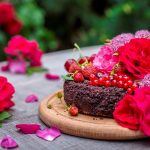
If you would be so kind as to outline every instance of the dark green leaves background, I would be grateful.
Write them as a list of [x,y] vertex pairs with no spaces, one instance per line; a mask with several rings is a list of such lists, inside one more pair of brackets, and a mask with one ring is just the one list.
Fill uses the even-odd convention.
[[[112,0],[15,0],[11,1],[14,5],[17,13],[18,18],[22,21],[24,25],[22,30],[20,34],[30,39],[35,39],[39,42],[40,46],[43,51],[47,52],[69,48],[73,48],[73,43],[78,43],[81,47],[84,46],[103,44],[105,39],[109,39],[118,34],[122,32],[135,32],[135,31],[143,28],[150,29],[150,10],[149,8],[150,4],[149,0]],[[0,50],[3,52],[3,49],[10,37],[4,33],[5,32],[0,31]],[[5,54],[1,53],[0,60],[5,59],[4,55]]]

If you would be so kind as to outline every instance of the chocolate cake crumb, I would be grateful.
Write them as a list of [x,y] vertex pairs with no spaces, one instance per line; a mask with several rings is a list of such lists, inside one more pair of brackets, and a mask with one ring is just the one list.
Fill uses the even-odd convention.
[[123,88],[113,87],[107,87],[107,88],[103,86],[102,87],[89,85],[87,80],[86,80],[83,82],[65,81],[64,86],[64,99],[66,103],[68,106],[73,105],[74,105],[77,107],[78,107],[80,113],[96,116],[106,117],[113,118],[113,112],[115,108],[115,106],[118,102],[118,101],[122,99],[126,92]]

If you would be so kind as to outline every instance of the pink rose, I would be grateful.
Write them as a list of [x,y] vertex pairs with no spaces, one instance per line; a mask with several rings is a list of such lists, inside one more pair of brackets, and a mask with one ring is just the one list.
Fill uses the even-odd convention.
[[99,70],[105,72],[111,72],[114,66],[118,61],[118,56],[113,54],[113,52],[110,46],[109,45],[105,45],[101,47],[99,52],[96,55],[93,61],[93,66],[97,68]]
[[12,73],[21,74],[25,74],[27,69],[27,65],[25,61],[23,60],[15,60],[9,59],[8,62],[8,70]]
[[25,60],[29,61],[30,65],[31,66],[38,67],[42,65],[41,60],[43,54],[42,50],[40,50],[39,46],[37,42],[37,41],[34,40],[30,41],[23,37],[24,36],[16,35],[18,36],[14,36],[9,42],[8,45],[5,49],[5,53],[8,54],[11,58],[11,56],[15,56],[17,59],[21,60]]
[[21,53],[24,54],[31,52],[30,51],[30,49],[26,48],[26,47],[28,43],[27,39],[22,36],[18,35],[17,35],[13,37],[12,37],[10,41],[8,42],[8,46],[6,47],[4,51],[5,51],[5,53],[11,56],[19,56],[17,55]]
[[29,48],[31,52],[29,53],[31,54],[26,57],[31,60],[30,64],[31,62],[31,66],[36,67],[43,65],[42,64],[41,59],[43,54],[42,50],[39,49],[39,45],[38,45],[37,41],[33,40],[28,43],[28,48]]

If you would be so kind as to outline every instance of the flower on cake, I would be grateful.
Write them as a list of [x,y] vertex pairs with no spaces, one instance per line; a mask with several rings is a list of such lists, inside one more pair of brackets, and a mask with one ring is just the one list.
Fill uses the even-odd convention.
[[136,38],[134,39],[133,39],[128,43],[118,49],[119,57],[119,61],[123,66],[126,72],[132,75],[134,78],[139,79],[143,79],[146,74],[150,73],[150,43],[150,39],[142,38]]
[[42,66],[41,58],[42,58],[43,53],[41,49],[40,49],[38,44],[37,41],[33,40],[29,40],[24,37],[20,35],[15,35],[17,36],[12,37],[10,41],[8,42],[8,46],[7,46],[4,51],[8,56],[8,61],[7,65],[2,67],[3,72],[4,71],[8,70],[13,73],[26,73],[27,69],[31,67],[38,67],[38,68]]
[[130,33],[125,33],[118,35],[114,37],[111,41],[111,45],[113,52],[116,52],[117,51],[119,47],[123,46],[127,43],[131,41],[130,40],[134,38],[134,35]]
[[148,86],[150,87],[150,74],[146,74],[148,75],[145,75],[143,79],[140,81],[139,86],[139,87],[143,87]]
[[135,38],[145,38],[150,37],[150,32],[147,30],[140,30],[135,33]]
[[139,30],[134,35],[130,33],[124,33],[117,36],[112,39],[110,43],[108,43],[101,47],[99,52],[96,55],[93,61],[93,66],[95,66],[100,72],[109,74],[113,72],[114,74],[116,68],[116,64],[118,66],[119,64],[119,68],[123,74],[127,74],[131,76],[135,79],[142,79],[146,74],[150,73],[150,63],[146,63],[150,61],[150,40],[148,37],[150,36],[150,32],[147,30]]
[[135,35],[128,33],[124,33],[113,38],[110,43],[108,43],[101,47],[99,52],[96,55],[93,61],[93,64],[100,73],[104,74],[113,75],[114,73],[120,75],[120,76],[125,75],[129,76],[138,86],[133,90],[132,94],[126,94],[116,105],[115,110],[113,114],[115,119],[118,124],[124,127],[134,130],[139,130],[145,134],[145,135],[150,136],[150,80],[150,41],[149,36],[150,38],[150,32],[147,30],[140,30],[135,33]]
[[101,71],[102,72],[111,72],[114,66],[114,65],[118,63],[118,55],[114,55],[111,46],[107,45],[105,45],[101,47],[100,50],[97,55],[96,55],[94,60],[93,61],[93,66],[97,68],[97,70]]

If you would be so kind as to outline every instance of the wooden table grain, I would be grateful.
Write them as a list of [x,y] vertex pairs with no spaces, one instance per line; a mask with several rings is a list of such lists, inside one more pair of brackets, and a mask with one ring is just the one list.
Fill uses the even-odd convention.
[[[41,124],[43,129],[45,126],[39,118],[38,115],[38,110],[39,102],[35,103],[25,103],[25,97],[30,94],[34,94],[38,95],[40,101],[46,96],[63,87],[63,80],[55,81],[49,81],[44,78],[44,73],[36,73],[31,76],[23,75],[16,75],[9,73],[0,72],[0,75],[7,77],[10,82],[15,86],[16,92],[14,96],[14,100],[16,104],[10,111],[13,115],[10,119],[3,123],[3,127],[0,130],[0,140],[4,135],[9,135],[13,137],[17,142],[19,146],[16,150],[128,150],[132,149],[141,150],[150,149],[150,143],[149,139],[144,140],[122,141],[104,141],[82,138],[63,134],[55,140],[51,142],[43,140],[39,138],[34,135],[25,135],[20,133],[16,131],[15,125],[21,123],[36,123]],[[44,67],[48,68],[50,72],[55,74],[62,75],[66,73],[64,69],[63,65],[66,59],[71,58],[78,58],[79,55],[78,52],[72,52],[72,50],[63,50],[65,51],[54,52],[44,55],[43,60]],[[99,45],[94,47],[89,47],[81,49],[85,55],[89,55],[98,51]],[[4,64],[6,62],[0,62],[0,66]]]

